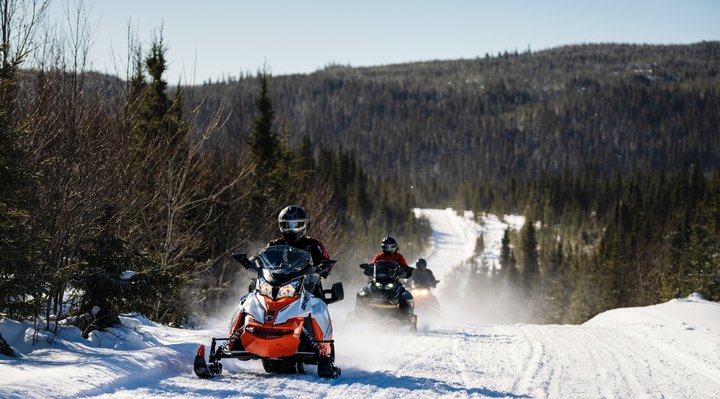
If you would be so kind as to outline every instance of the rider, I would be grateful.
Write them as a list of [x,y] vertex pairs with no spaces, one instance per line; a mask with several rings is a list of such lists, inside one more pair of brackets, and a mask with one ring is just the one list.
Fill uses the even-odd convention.
[[[281,210],[278,216],[278,224],[282,237],[269,242],[268,245],[287,245],[307,251],[311,254],[313,263],[316,267],[320,266],[322,260],[330,260],[330,256],[323,243],[316,239],[306,236],[310,220],[306,211],[301,207],[297,205],[290,205]],[[331,273],[329,268],[320,272],[321,277],[326,277]]]
[[437,281],[432,271],[427,268],[427,261],[423,258],[421,258],[416,261],[416,269],[413,274],[413,280],[415,283],[436,288]]
[[[403,255],[398,252],[399,248],[398,241],[392,236],[386,236],[381,240],[382,252],[376,254],[371,263],[374,263],[381,260],[394,261],[400,265],[404,275],[400,278],[410,278],[414,269],[408,265]],[[412,294],[403,288],[400,296],[401,304],[401,308],[410,315],[414,315],[414,304]]]
[[398,252],[399,248],[398,241],[392,236],[386,236],[381,240],[382,251],[375,255],[371,262],[372,263],[382,260],[394,261],[398,263],[406,274],[406,278],[410,277],[413,269],[408,264],[403,255]]

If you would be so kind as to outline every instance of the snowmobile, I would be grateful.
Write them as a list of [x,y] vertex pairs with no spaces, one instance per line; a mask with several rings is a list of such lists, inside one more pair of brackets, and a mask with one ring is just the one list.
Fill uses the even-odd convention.
[[359,317],[379,317],[396,322],[402,326],[409,326],[411,331],[417,331],[417,317],[414,313],[414,304],[412,294],[405,289],[400,279],[409,277],[397,262],[385,260],[381,260],[373,264],[364,264],[360,265],[368,279],[368,283],[356,295],[355,315]]
[[320,275],[326,275],[336,261],[323,261],[321,265],[313,265],[310,252],[284,245],[269,246],[256,256],[250,259],[244,254],[232,254],[233,258],[249,270],[257,273],[254,289],[242,297],[231,320],[230,337],[212,339],[207,362],[205,358],[205,346],[201,345],[197,351],[194,363],[194,371],[199,378],[208,378],[222,373],[221,360],[226,358],[243,360],[260,359],[266,372],[283,374],[304,373],[304,364],[317,365],[318,375],[323,378],[338,378],[342,370],[334,365],[335,354],[332,323],[328,309],[328,304],[342,300],[344,296],[342,283],[336,283],[328,290],[321,290]]
[[436,280],[427,273],[417,270],[413,273],[412,278],[407,280],[407,287],[414,299],[415,311],[422,314],[429,313],[434,313],[440,310],[439,302],[437,298],[433,293],[433,290],[440,281]]

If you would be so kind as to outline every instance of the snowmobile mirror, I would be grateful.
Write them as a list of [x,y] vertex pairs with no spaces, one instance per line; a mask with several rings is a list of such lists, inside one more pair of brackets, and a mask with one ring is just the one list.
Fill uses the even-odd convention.
[[[344,291],[343,287],[342,282],[337,282],[332,285],[331,289],[327,290],[323,290],[324,301],[328,304],[343,300],[344,298]],[[328,298],[328,294],[330,295]]]
[[374,272],[374,267],[373,269],[372,265],[366,264],[362,264],[360,265],[364,270],[363,274],[367,276],[373,276]]

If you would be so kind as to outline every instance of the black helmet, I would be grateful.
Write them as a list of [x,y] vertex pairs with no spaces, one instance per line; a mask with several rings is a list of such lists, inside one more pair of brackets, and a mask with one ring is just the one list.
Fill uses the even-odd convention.
[[425,259],[423,258],[421,258],[416,261],[416,266],[418,270],[423,270],[427,268],[427,263]]
[[397,241],[394,237],[390,236],[387,236],[383,238],[381,243],[383,252],[387,255],[389,255],[397,252],[399,248],[398,242]]
[[289,244],[299,240],[306,234],[309,224],[309,219],[305,210],[299,206],[295,205],[290,205],[283,209],[278,216],[278,225],[283,237]]

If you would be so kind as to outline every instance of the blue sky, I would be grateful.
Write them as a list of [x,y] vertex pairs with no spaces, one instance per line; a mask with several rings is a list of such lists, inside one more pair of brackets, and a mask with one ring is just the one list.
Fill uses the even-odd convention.
[[[90,22],[95,26],[91,56],[93,69],[120,74],[127,51],[128,26],[132,23],[146,49],[157,29],[162,26],[169,59],[168,81],[192,84],[247,72],[255,72],[266,64],[274,75],[312,72],[333,63],[356,66],[368,66],[427,60],[469,58],[506,51],[539,50],[566,44],[608,42],[664,44],[690,43],[706,40],[720,40],[720,0],[593,1],[546,1],[392,0],[323,0],[313,1],[267,0],[263,1],[177,0],[98,0],[84,2]],[[63,21],[62,9],[67,0],[54,0],[50,20]]]

